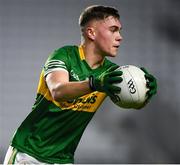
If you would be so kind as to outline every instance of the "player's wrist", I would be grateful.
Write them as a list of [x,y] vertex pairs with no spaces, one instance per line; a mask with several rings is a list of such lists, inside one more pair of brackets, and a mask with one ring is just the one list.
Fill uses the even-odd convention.
[[92,91],[96,91],[96,88],[94,83],[94,79],[95,79],[93,75],[90,75],[89,78],[89,86]]

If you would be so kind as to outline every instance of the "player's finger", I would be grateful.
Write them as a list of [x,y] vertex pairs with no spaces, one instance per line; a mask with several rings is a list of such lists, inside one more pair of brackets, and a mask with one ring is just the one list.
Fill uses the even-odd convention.
[[110,69],[109,67],[107,71],[110,72],[111,72],[117,69],[118,68],[120,67],[117,65],[113,66],[110,67]]
[[116,83],[121,83],[123,81],[122,77],[111,77],[108,82],[111,84]]
[[149,74],[146,68],[142,67],[140,68],[145,74]]
[[119,76],[122,76],[123,72],[121,71],[111,71],[113,72],[109,72],[108,76],[109,74],[109,77]]
[[110,85],[109,88],[111,92],[112,90],[112,93],[117,94],[119,94],[121,92],[121,88],[117,86],[113,85]]

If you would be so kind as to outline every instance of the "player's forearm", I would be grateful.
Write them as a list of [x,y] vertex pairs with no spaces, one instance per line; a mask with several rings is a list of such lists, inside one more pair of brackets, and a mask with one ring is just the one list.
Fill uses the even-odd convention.
[[92,91],[89,86],[89,80],[84,80],[86,81],[76,82],[68,82],[61,84],[57,84],[55,88],[51,91],[52,97],[55,99],[53,100],[60,101],[64,101],[77,98],[78,97],[82,96],[91,92],[92,92]]

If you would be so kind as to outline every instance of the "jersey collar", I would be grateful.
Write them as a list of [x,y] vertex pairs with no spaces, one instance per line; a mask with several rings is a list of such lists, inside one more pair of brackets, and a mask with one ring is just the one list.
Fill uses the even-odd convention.
[[78,48],[80,57],[81,60],[85,60],[85,57],[82,45],[81,44]]
[[[80,57],[81,60],[85,60],[85,54],[84,56],[83,46],[81,44],[78,48]],[[104,64],[105,58],[104,59],[101,64],[101,66]]]

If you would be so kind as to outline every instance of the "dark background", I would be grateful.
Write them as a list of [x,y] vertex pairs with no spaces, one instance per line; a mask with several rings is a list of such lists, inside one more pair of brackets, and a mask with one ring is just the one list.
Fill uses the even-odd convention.
[[121,45],[118,57],[112,60],[120,65],[129,64],[146,67],[149,71],[157,77],[158,83],[158,93],[147,106],[140,111],[132,110],[127,110],[119,108],[115,105],[107,98],[87,128],[78,147],[75,157],[75,163],[180,163],[180,131],[179,127],[180,123],[180,112],[179,107],[180,79],[179,75],[180,65],[180,0],[102,0],[96,1],[84,0],[0,0],[0,163],[2,163],[11,138],[14,132],[30,111],[35,99],[39,75],[46,59],[53,50],[67,44],[80,44],[80,31],[78,25],[78,19],[82,10],[89,5],[96,4],[115,6],[119,10],[121,17],[121,22],[123,27],[122,34],[124,39]]

